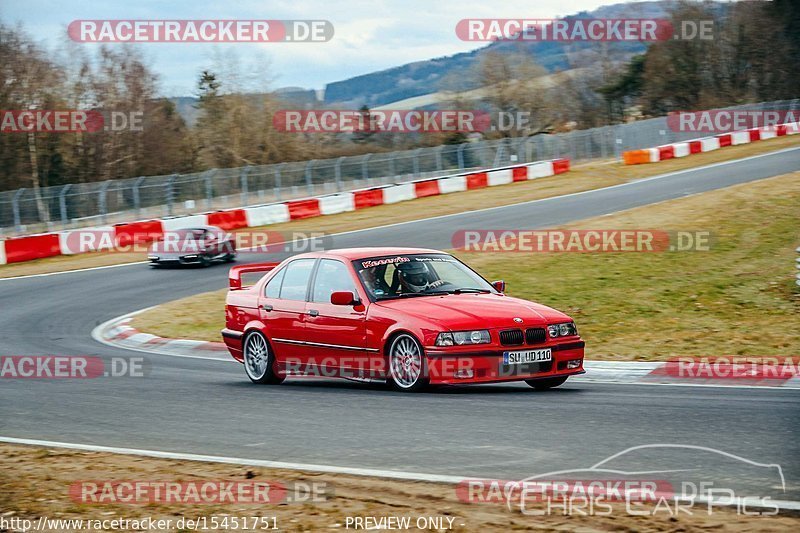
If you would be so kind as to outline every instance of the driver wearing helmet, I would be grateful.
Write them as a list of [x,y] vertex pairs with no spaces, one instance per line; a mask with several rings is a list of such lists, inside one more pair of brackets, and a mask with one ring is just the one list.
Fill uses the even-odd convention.
[[398,279],[404,293],[418,293],[439,285],[443,283],[441,279],[431,282],[430,277],[430,272],[427,265],[422,262],[410,262],[408,263],[402,263],[397,265]]

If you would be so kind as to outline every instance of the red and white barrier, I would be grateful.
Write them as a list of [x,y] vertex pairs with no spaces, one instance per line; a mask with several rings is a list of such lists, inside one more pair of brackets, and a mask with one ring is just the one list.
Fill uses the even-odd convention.
[[20,262],[46,257],[124,248],[161,239],[165,233],[185,228],[210,225],[219,227],[226,231],[249,227],[257,227],[313,217],[347,212],[387,204],[391,204],[420,198],[507,184],[559,174],[569,170],[569,159],[558,159],[478,172],[460,174],[391,185],[279,203],[184,216],[133,222],[108,226],[21,237],[0,241],[0,264]]
[[467,190],[467,181],[466,176],[454,176],[447,178],[443,178],[439,180],[439,189],[441,194],[447,194],[455,192],[462,192]]
[[279,223],[288,222],[290,218],[287,204],[283,203],[244,208],[247,222],[247,227],[256,227]]
[[382,189],[383,193],[383,204],[391,204],[411,200],[416,198],[414,185],[411,183],[405,183],[403,184],[396,184]]
[[347,192],[328,196],[324,196],[319,199],[320,213],[324,215],[336,214],[355,210],[354,197],[353,193]]
[[740,145],[786,135],[792,135],[800,133],[800,122],[773,126],[768,126],[718,135],[699,139],[644,149],[627,151],[623,153],[623,161],[627,165],[658,162],[674,158],[685,157],[697,153],[712,151],[722,147]]

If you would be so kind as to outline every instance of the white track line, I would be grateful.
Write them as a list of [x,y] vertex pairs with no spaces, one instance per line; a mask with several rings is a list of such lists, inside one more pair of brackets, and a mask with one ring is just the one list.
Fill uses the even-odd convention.
[[[476,480],[491,481],[486,478],[423,473],[353,467],[286,462],[184,453],[71,443],[0,436],[1,443],[72,449],[86,451],[141,456],[165,459],[216,463],[313,472],[391,479],[448,484],[457,484],[465,480]],[[800,501],[782,500],[769,500],[771,510],[777,505],[782,510],[800,511]],[[708,499],[697,497],[696,502],[707,503]],[[760,507],[757,505],[747,505],[751,507]]]
[[6,277],[0,277],[0,282],[5,281],[21,279],[45,277],[64,274],[70,274],[74,273],[99,270],[124,267],[148,263],[148,261],[134,261],[136,262],[122,263],[102,266],[81,268],[77,269],[45,273]]
[[[330,234],[325,236],[332,237],[360,233],[422,222],[445,219],[464,215],[484,212],[525,205],[530,205],[543,202],[632,186],[639,183],[664,179],[677,175],[729,165],[797,150],[800,150],[800,147],[792,147],[738,159],[711,164],[644,178],[606,187],[533,200],[512,204],[502,205],[418,219],[410,221],[399,222]],[[34,278],[119,267],[123,267],[147,263],[147,261],[138,262],[53,272],[49,273],[27,275],[12,277],[0,277],[0,282],[21,279]],[[302,242],[302,240],[292,242]]]

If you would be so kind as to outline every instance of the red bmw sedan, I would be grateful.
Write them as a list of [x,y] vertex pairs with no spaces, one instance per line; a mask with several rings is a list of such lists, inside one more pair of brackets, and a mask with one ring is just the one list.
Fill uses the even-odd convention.
[[[349,378],[357,380],[384,380],[400,391],[417,391],[429,384],[455,384],[524,381],[536,389],[547,389],[563,384],[569,376],[583,373],[584,343],[569,315],[537,303],[505,295],[504,281],[489,282],[459,260],[442,251],[405,248],[358,248],[301,254],[279,263],[265,263],[233,267],[230,272],[230,289],[226,302],[226,325],[221,334],[232,356],[244,365],[247,376],[255,383],[276,384],[293,375]],[[252,286],[242,287],[242,274],[267,273]]]

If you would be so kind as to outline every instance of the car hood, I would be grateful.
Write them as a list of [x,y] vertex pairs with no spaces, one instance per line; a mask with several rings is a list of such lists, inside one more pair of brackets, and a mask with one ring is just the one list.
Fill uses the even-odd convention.
[[[412,315],[419,319],[427,321],[443,329],[459,330],[516,327],[541,326],[554,322],[571,320],[569,316],[552,308],[530,301],[497,294],[458,294],[379,301],[375,304],[384,308]],[[523,322],[515,322],[513,318],[520,318]]]

